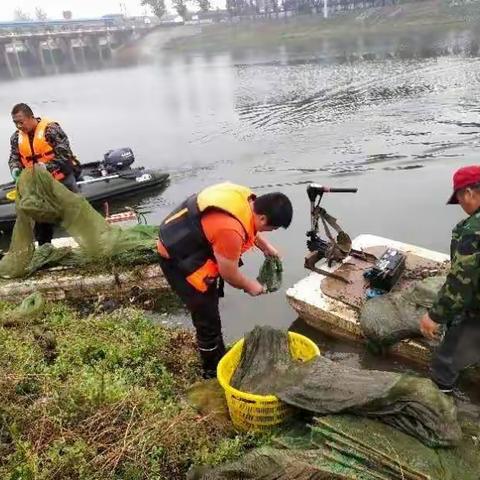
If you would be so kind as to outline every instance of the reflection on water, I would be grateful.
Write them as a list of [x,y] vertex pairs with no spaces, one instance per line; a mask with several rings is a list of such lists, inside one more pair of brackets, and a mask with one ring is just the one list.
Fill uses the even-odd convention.
[[[6,163],[12,127],[8,112],[17,101],[30,102],[38,114],[57,119],[69,134],[74,150],[83,162],[100,158],[108,149],[130,145],[136,154],[138,164],[170,171],[172,185],[162,194],[137,201],[155,224],[184,197],[213,182],[229,180],[253,186],[261,193],[276,188],[290,196],[294,204],[294,220],[290,229],[270,235],[284,253],[286,288],[304,276],[303,261],[309,214],[305,185],[310,181],[333,186],[358,186],[358,195],[325,195],[325,205],[352,236],[362,233],[372,233],[447,252],[451,227],[463,216],[457,207],[446,207],[452,171],[462,164],[478,163],[480,139],[480,65],[476,32],[448,33],[411,36],[370,37],[341,41],[325,40],[308,48],[279,47],[274,50],[175,55],[156,50],[154,38],[142,51],[147,50],[149,63],[132,67],[21,80],[2,83],[0,137],[5,159],[0,171],[5,180],[9,176]],[[221,306],[227,338],[236,338],[259,323],[288,327],[295,318],[282,292],[254,299],[229,289]],[[245,271],[254,276],[262,262],[259,254],[247,254]]]

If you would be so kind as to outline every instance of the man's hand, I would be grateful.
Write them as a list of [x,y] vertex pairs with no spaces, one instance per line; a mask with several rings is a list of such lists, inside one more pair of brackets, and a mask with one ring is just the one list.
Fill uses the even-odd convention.
[[264,286],[257,281],[253,281],[245,288],[245,292],[252,296],[258,296],[267,292]]
[[440,325],[433,321],[427,312],[420,320],[420,329],[422,334],[427,338],[431,340],[437,340],[439,337],[439,331]]
[[257,281],[249,278],[240,272],[238,264],[238,259],[233,260],[225,258],[214,252],[221,277],[228,283],[235,288],[240,289],[252,296],[257,296],[263,293],[266,293],[264,286]]
[[280,258],[280,254],[278,250],[272,245],[268,243],[264,246],[263,253],[267,256],[271,256]]
[[15,183],[17,183],[19,177],[21,173],[21,169],[19,168],[13,168],[11,171],[11,175]]
[[265,254],[263,255],[270,256],[279,257],[280,259],[280,254],[278,250],[271,244],[267,241],[265,237],[259,233],[258,232],[255,243],[258,248]]

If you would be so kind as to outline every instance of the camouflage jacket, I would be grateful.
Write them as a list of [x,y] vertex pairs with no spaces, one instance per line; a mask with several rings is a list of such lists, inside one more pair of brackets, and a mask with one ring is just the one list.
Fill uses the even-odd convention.
[[[72,158],[74,158],[73,154],[71,150],[68,138],[66,134],[58,123],[51,123],[45,130],[45,139],[52,147],[55,157],[52,162],[48,162],[47,167],[49,171],[60,170],[66,175],[72,172]],[[11,149],[9,161],[9,166],[10,170],[17,168],[23,168],[20,159],[20,155],[18,145],[18,130],[11,136],[10,143]]]
[[436,301],[429,312],[431,319],[438,323],[449,325],[453,323],[461,322],[465,315],[480,315],[480,208],[473,215],[457,224],[452,233],[451,250],[451,267],[445,283],[440,291]]

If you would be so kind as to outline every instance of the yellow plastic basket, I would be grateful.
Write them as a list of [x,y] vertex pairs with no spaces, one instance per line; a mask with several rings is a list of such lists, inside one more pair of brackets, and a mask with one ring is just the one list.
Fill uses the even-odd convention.
[[[224,390],[231,419],[236,429],[243,431],[266,431],[279,424],[292,415],[294,409],[283,403],[275,395],[259,395],[243,392],[232,387],[230,381],[240,361],[244,340],[240,339],[221,360],[217,368],[218,381]],[[317,345],[308,338],[297,333],[289,332],[289,343],[291,356],[297,360],[306,361],[321,354]]]

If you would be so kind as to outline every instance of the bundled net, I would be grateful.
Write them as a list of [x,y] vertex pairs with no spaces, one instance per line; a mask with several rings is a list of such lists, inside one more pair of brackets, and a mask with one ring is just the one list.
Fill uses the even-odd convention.
[[358,415],[375,418],[417,438],[427,445],[438,447],[455,445],[461,439],[461,432],[457,420],[457,410],[452,399],[440,392],[431,380],[395,373],[379,371],[361,370],[337,363],[323,357],[318,357],[306,364],[296,366],[278,380],[274,393],[285,403],[319,415],[344,412],[354,413]]
[[283,267],[281,261],[278,257],[274,256],[266,256],[264,261],[260,269],[257,279],[261,284],[265,286],[267,292],[271,293],[276,291],[280,289],[282,282]]
[[420,319],[433,304],[441,287],[445,281],[445,277],[437,276],[414,282],[409,288],[398,292],[393,292],[368,300],[363,307],[360,316],[360,322],[363,333],[368,340],[372,351],[379,352],[400,341],[407,338],[418,338],[422,336],[420,330]]
[[208,467],[198,467],[191,470],[186,480],[293,480],[358,480],[359,477],[353,477],[332,471],[328,462],[323,460],[317,450],[310,450],[300,451],[279,449],[268,447],[264,447],[252,451],[236,462],[214,468]]
[[391,372],[362,370],[334,362],[321,356],[304,363],[294,361],[290,354],[287,333],[267,327],[256,327],[245,339],[240,362],[232,378],[231,385],[242,391],[251,393],[275,395],[286,404],[317,415],[324,415],[344,412],[377,419],[417,438],[427,445],[437,447],[457,445],[461,438],[461,433],[457,418],[456,406],[451,398],[443,394],[430,380]]
[[256,327],[246,335],[239,364],[231,380],[231,385],[235,388],[245,392],[263,395],[268,395],[272,393],[278,377],[284,374],[293,365],[293,360],[290,354],[288,336],[287,332],[278,330],[268,327]]
[[[0,262],[0,276],[7,278],[25,277],[42,268],[57,266],[82,266],[92,264],[98,265],[111,263],[126,265],[141,263],[151,263],[159,259],[156,250],[157,229],[153,226],[140,225],[127,229],[123,229],[109,225],[103,217],[93,209],[86,199],[70,191],[41,167],[36,166],[23,170],[17,186],[16,211],[17,218],[13,232],[10,249]],[[33,228],[35,222],[60,224],[80,246],[73,250],[68,248],[56,249],[47,244],[35,250]]]
[[[301,365],[288,357],[284,333],[268,328],[256,327],[245,339],[241,361],[234,375],[237,388],[253,391],[261,385],[260,392],[274,394],[286,403],[313,414],[307,417],[307,423],[299,417],[266,446],[253,450],[237,461],[219,466],[198,466],[189,471],[189,480],[435,480],[478,480],[480,468],[480,426],[467,420],[458,421],[454,400],[445,395],[428,379],[388,372],[360,370],[319,357]],[[260,375],[269,379],[266,385]],[[268,352],[268,344],[272,345],[272,352]]]

